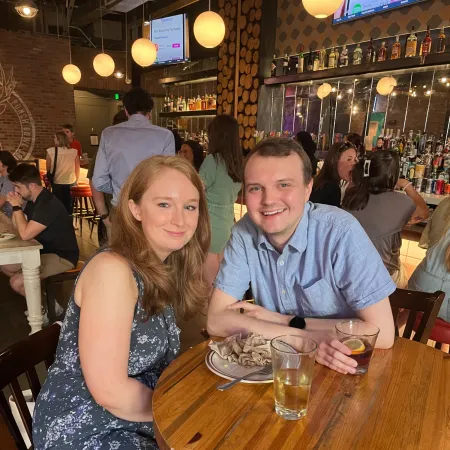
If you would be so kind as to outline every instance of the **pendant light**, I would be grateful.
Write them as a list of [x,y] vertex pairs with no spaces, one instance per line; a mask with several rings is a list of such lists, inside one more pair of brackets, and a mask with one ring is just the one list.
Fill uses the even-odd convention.
[[193,29],[195,37],[199,44],[206,48],[213,48],[219,45],[223,41],[225,34],[225,24],[221,16],[211,10],[211,0],[209,0],[209,10],[200,14],[195,21]]
[[131,80],[128,76],[128,34],[129,32],[127,24],[127,13],[125,13],[125,17],[126,41],[126,52],[125,58],[126,56],[125,67],[125,83],[129,85],[130,83],[131,85]]
[[397,81],[392,77],[383,77],[378,81],[376,89],[379,94],[385,96],[391,94],[394,88],[397,84]]
[[319,88],[317,92],[317,96],[321,99],[322,99],[326,97],[332,92],[332,88],[330,84],[327,83],[323,83]]
[[104,53],[103,33],[102,22],[102,5],[100,0],[100,15],[101,33],[102,53],[100,53],[95,57],[93,61],[93,65],[95,72],[99,75],[103,77],[107,77],[113,74],[115,67],[114,61],[112,57]]
[[342,0],[303,0],[303,5],[307,12],[316,18],[321,19],[325,18],[335,13],[339,8],[342,3]]
[[81,77],[81,71],[76,65],[72,64],[71,53],[71,46],[70,29],[68,17],[67,13],[67,25],[69,45],[69,64],[65,65],[62,70],[62,74],[63,78],[67,83],[72,85],[76,84],[80,81]]
[[[136,63],[142,67],[147,67],[151,65],[155,62],[157,55],[157,48],[155,44],[149,39],[145,38],[138,38],[133,44],[131,48],[131,54],[133,59]],[[143,1],[143,25],[145,21],[144,8],[145,3]]]
[[20,16],[26,18],[32,18],[36,16],[38,12],[38,8],[34,1],[30,0],[19,0],[15,5],[15,9]]

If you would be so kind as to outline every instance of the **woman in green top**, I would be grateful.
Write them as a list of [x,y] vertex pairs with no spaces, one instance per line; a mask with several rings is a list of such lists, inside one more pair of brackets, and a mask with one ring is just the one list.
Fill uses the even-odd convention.
[[208,154],[201,167],[199,173],[205,186],[211,225],[211,246],[205,264],[205,274],[206,280],[211,286],[217,274],[222,257],[224,248],[231,234],[231,229],[234,222],[234,204],[241,188],[243,160],[240,140],[238,123],[234,118],[228,115],[219,115],[213,119],[208,128],[209,143],[208,148]]

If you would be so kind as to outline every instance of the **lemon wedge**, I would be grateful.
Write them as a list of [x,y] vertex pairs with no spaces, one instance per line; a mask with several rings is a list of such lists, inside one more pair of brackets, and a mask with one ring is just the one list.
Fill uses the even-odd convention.
[[359,354],[363,352],[364,352],[365,348],[366,348],[364,344],[360,339],[354,338],[345,339],[342,343],[352,350],[352,354]]

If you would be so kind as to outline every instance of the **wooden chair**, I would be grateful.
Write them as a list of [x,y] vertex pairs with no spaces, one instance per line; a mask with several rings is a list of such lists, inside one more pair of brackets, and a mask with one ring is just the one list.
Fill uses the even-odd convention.
[[[8,401],[2,391],[7,385],[10,388],[15,402],[30,440],[32,443],[32,419],[17,378],[25,373],[35,402],[40,391],[41,385],[35,367],[39,363],[44,362],[47,368],[53,363],[59,338],[60,330],[60,324],[54,324],[49,327],[38,332],[14,344],[0,354],[0,414],[15,442],[17,449],[24,450],[27,448],[12,414]],[[3,449],[7,446],[2,436],[0,436],[0,448]]]
[[398,323],[398,318],[400,309],[410,310],[404,331],[402,336],[411,340],[411,335],[418,317],[418,313],[422,313],[420,324],[417,326],[414,337],[412,340],[426,344],[429,338],[437,317],[440,308],[445,297],[445,293],[441,291],[437,291],[434,293],[429,293],[409,290],[397,289],[389,298],[394,318],[396,335],[399,336]]

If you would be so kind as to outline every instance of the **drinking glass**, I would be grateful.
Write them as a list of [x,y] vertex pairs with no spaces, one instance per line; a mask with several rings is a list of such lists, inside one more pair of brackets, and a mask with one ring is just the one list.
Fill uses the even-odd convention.
[[356,320],[341,321],[335,326],[338,338],[342,343],[352,350],[351,358],[355,360],[358,364],[355,375],[365,374],[368,370],[369,365],[380,329],[378,327],[370,323]]
[[275,399],[275,409],[277,414],[285,419],[292,420],[297,420],[302,418],[306,415],[309,398],[315,360],[315,356],[317,349],[317,343],[309,338],[289,335],[284,335],[272,339],[271,344]]

